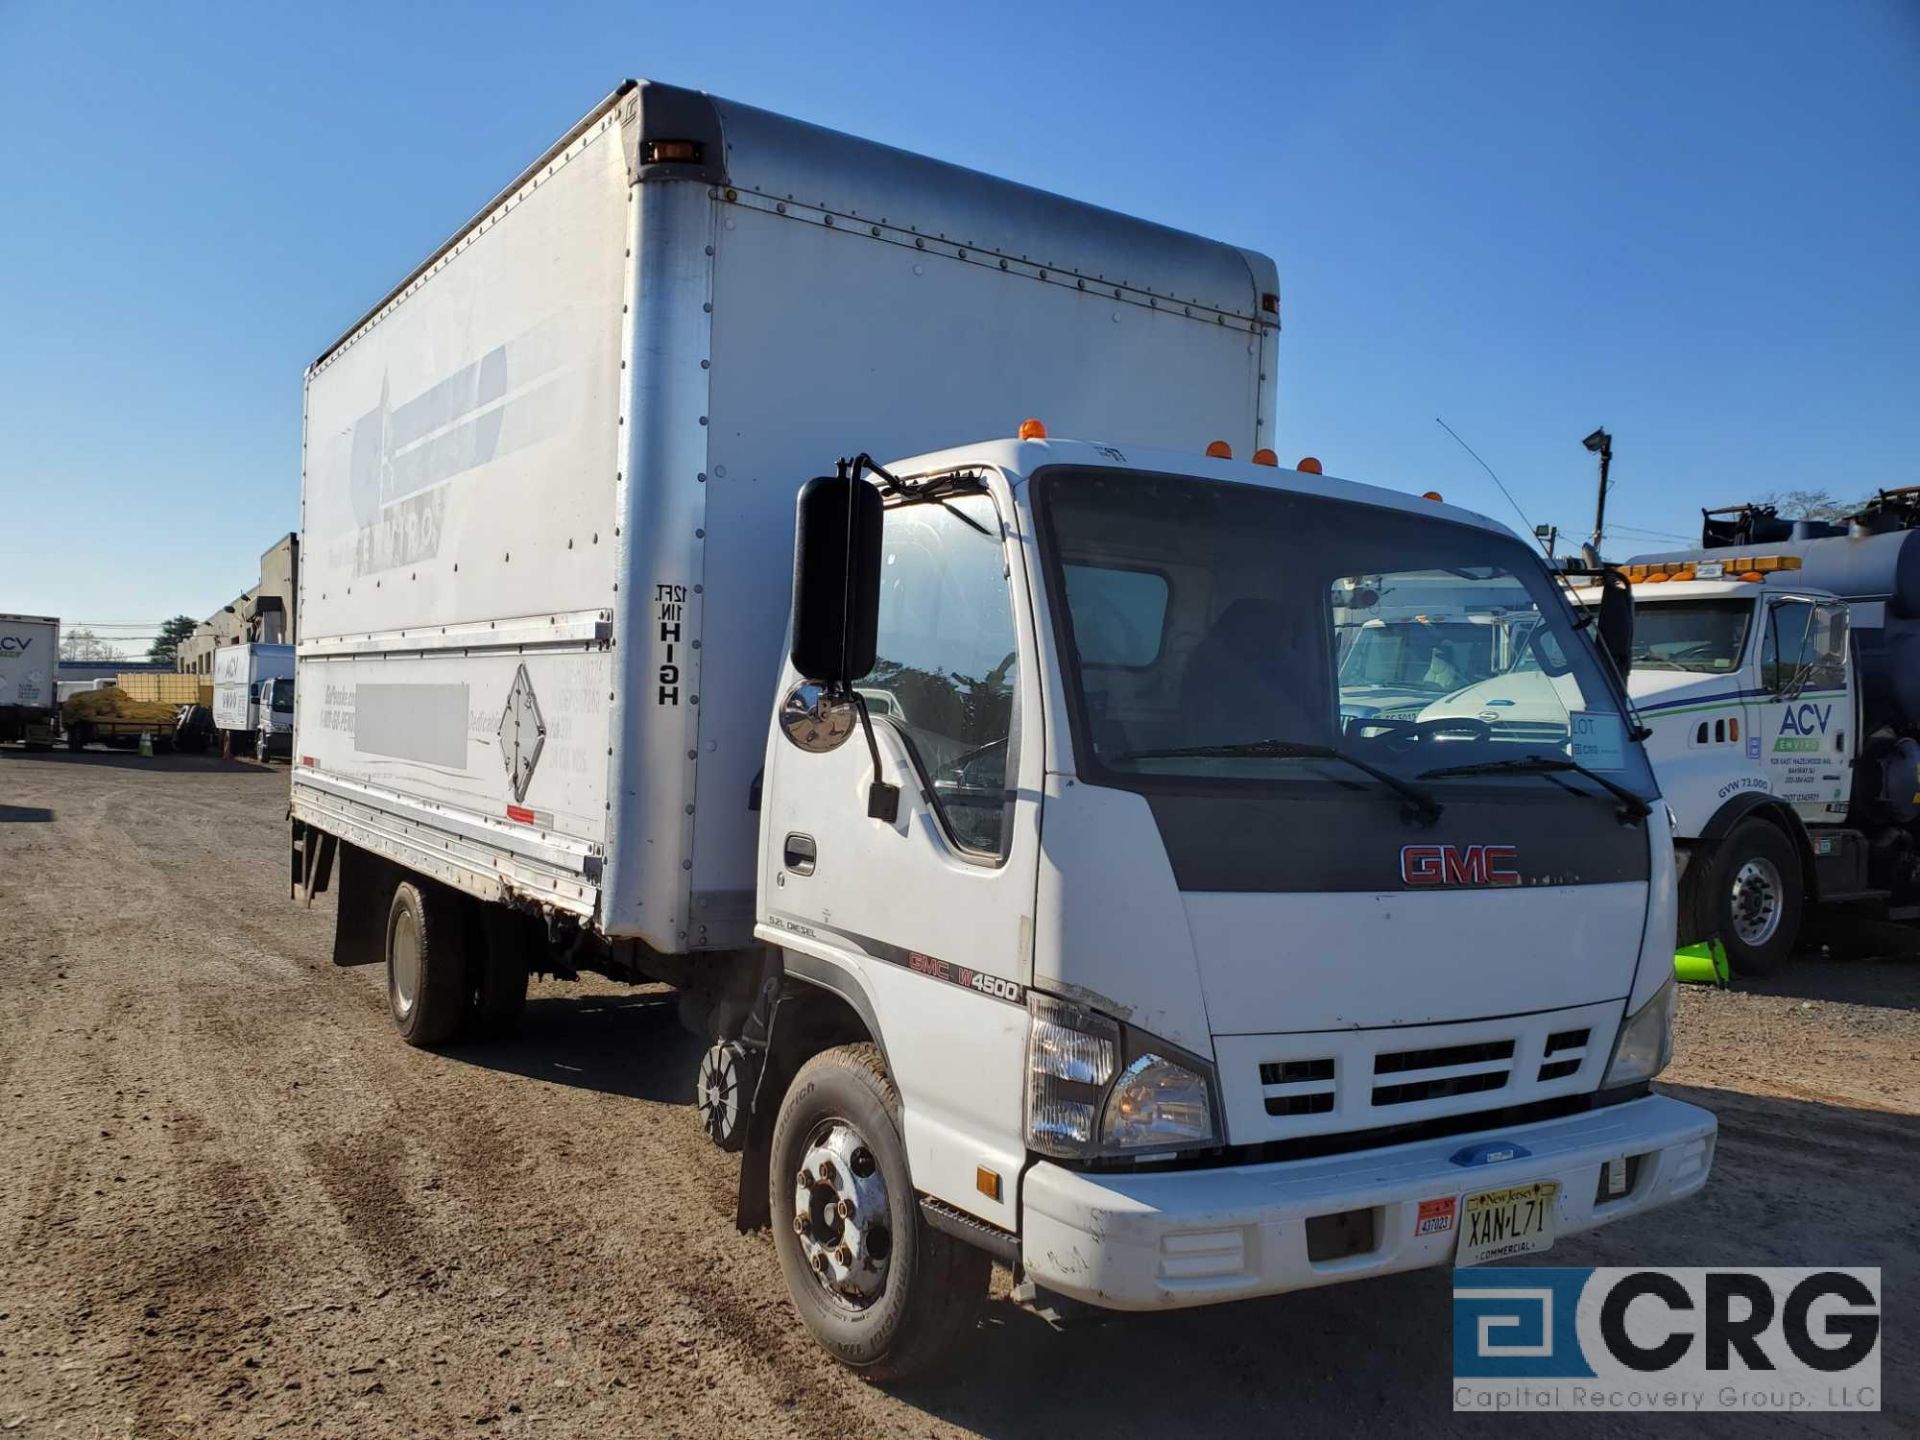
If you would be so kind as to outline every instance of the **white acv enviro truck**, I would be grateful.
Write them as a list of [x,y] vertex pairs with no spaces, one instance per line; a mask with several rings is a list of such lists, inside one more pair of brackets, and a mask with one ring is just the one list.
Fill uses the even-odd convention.
[[212,662],[213,692],[212,718],[215,729],[232,735],[235,749],[249,751],[263,764],[274,754],[291,754],[293,724],[294,646],[285,644],[241,643],[215,649]]
[[[313,363],[307,375],[292,868],[298,897],[338,881],[337,961],[385,964],[394,1022],[419,1045],[511,1024],[532,971],[671,983],[711,1047],[691,1083],[708,1133],[741,1155],[740,1223],[769,1224],[797,1311],[833,1355],[878,1377],[936,1360],[975,1317],[996,1259],[1047,1290],[1119,1310],[1196,1305],[1522,1251],[1689,1194],[1706,1180],[1716,1131],[1711,1115],[1648,1090],[1670,1051],[1673,872],[1665,809],[1590,635],[1576,617],[1525,545],[1483,517],[1272,463],[1276,274],[1266,258],[668,85],[624,84]],[[1341,720],[1333,598],[1440,573],[1531,597],[1536,652],[1568,697],[1556,726]],[[1595,737],[1578,772],[1564,758],[1574,717]]]
[[1920,489],[1882,492],[1845,523],[1782,519],[1770,507],[1742,506],[1706,515],[1702,549],[1640,556],[1625,567],[1637,609],[1630,688],[1663,793],[1676,814],[1682,940],[1719,936],[1735,973],[1767,974],[1787,962],[1809,907],[1839,905],[1896,920],[1920,919],[1920,544]]
[[0,742],[24,741],[33,744],[51,744],[58,712],[57,675],[59,643],[58,618],[0,613]]

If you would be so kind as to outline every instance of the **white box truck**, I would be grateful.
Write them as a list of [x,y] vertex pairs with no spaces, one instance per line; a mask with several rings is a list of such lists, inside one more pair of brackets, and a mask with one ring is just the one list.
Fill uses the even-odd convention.
[[[1271,448],[1278,281],[1266,258],[680,88],[628,83],[591,112],[316,361],[307,372],[292,861],[295,898],[336,886],[338,963],[384,963],[393,1021],[417,1045],[511,1024],[532,971],[669,982],[711,1045],[691,1086],[707,1133],[741,1155],[739,1222],[770,1226],[796,1310],[833,1355],[878,1377],[928,1364],[972,1322],[996,1258],[1034,1285],[1112,1309],[1183,1307],[1527,1250],[1692,1193],[1709,1172],[1713,1117],[1649,1089],[1669,1053],[1674,880],[1666,811],[1595,645],[1530,549],[1493,521],[1381,489],[1279,468]],[[1335,617],[1366,577],[1413,586],[1444,575],[1529,597],[1538,652],[1566,701],[1552,729],[1340,717]],[[1575,721],[1606,742],[1563,774]]]
[[0,742],[25,742],[38,745],[52,742],[58,711],[57,678],[59,642],[59,620],[53,617],[0,614]]
[[250,753],[265,764],[273,754],[291,754],[293,728],[294,648],[291,644],[240,643],[215,649],[213,660],[213,694],[212,717],[215,730],[231,735],[236,752]]

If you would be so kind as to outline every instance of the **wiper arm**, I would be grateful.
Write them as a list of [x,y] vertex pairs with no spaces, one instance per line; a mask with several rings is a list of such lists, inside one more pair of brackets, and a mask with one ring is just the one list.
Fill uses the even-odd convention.
[[1508,773],[1552,775],[1563,773],[1576,773],[1609,792],[1619,803],[1624,813],[1635,819],[1644,819],[1652,813],[1650,804],[1634,792],[1586,766],[1567,758],[1551,756],[1530,756],[1445,767],[1424,771],[1419,778],[1432,779]]
[[1422,822],[1430,824],[1440,816],[1443,807],[1429,792],[1378,766],[1332,746],[1279,739],[1222,744],[1133,750],[1109,758],[1113,761],[1164,758],[1296,758],[1337,760],[1363,772],[1398,793]]

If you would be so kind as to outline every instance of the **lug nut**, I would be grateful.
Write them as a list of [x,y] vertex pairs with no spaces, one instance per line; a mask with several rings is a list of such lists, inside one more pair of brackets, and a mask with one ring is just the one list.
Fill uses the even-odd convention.
[[827,1258],[824,1252],[816,1252],[812,1257],[812,1265],[816,1272],[825,1273]]
[[842,1244],[835,1253],[835,1260],[844,1267],[851,1267],[853,1257],[850,1247]]
[[808,1229],[808,1218],[802,1215],[796,1214],[793,1221],[793,1227],[796,1234],[804,1236]]
[[797,1185],[803,1188],[811,1187],[813,1183],[813,1177],[803,1168],[798,1172]]
[[852,1198],[842,1198],[837,1205],[837,1213],[842,1220],[851,1220],[855,1213],[855,1206]]

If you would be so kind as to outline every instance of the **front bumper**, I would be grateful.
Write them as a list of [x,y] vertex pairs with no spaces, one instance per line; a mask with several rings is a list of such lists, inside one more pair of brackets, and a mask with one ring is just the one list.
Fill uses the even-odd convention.
[[[1121,1175],[1078,1173],[1044,1161],[1029,1168],[1022,1185],[1022,1263],[1028,1277],[1052,1290],[1108,1309],[1145,1310],[1195,1306],[1452,1263],[1459,1226],[1434,1234],[1415,1234],[1421,1201],[1459,1196],[1543,1179],[1561,1182],[1556,1234],[1563,1237],[1685,1197],[1701,1187],[1709,1173],[1717,1126],[1711,1112],[1666,1097],[1652,1096],[1558,1120],[1321,1158],[1216,1169]],[[1371,1248],[1321,1261],[1309,1256],[1307,1221],[1356,1211],[1371,1211]],[[1620,1157],[1640,1157],[1630,1189],[1616,1200],[1596,1201],[1604,1164]],[[1492,1140],[1530,1153],[1504,1162],[1461,1166],[1451,1158],[1464,1148]]]

